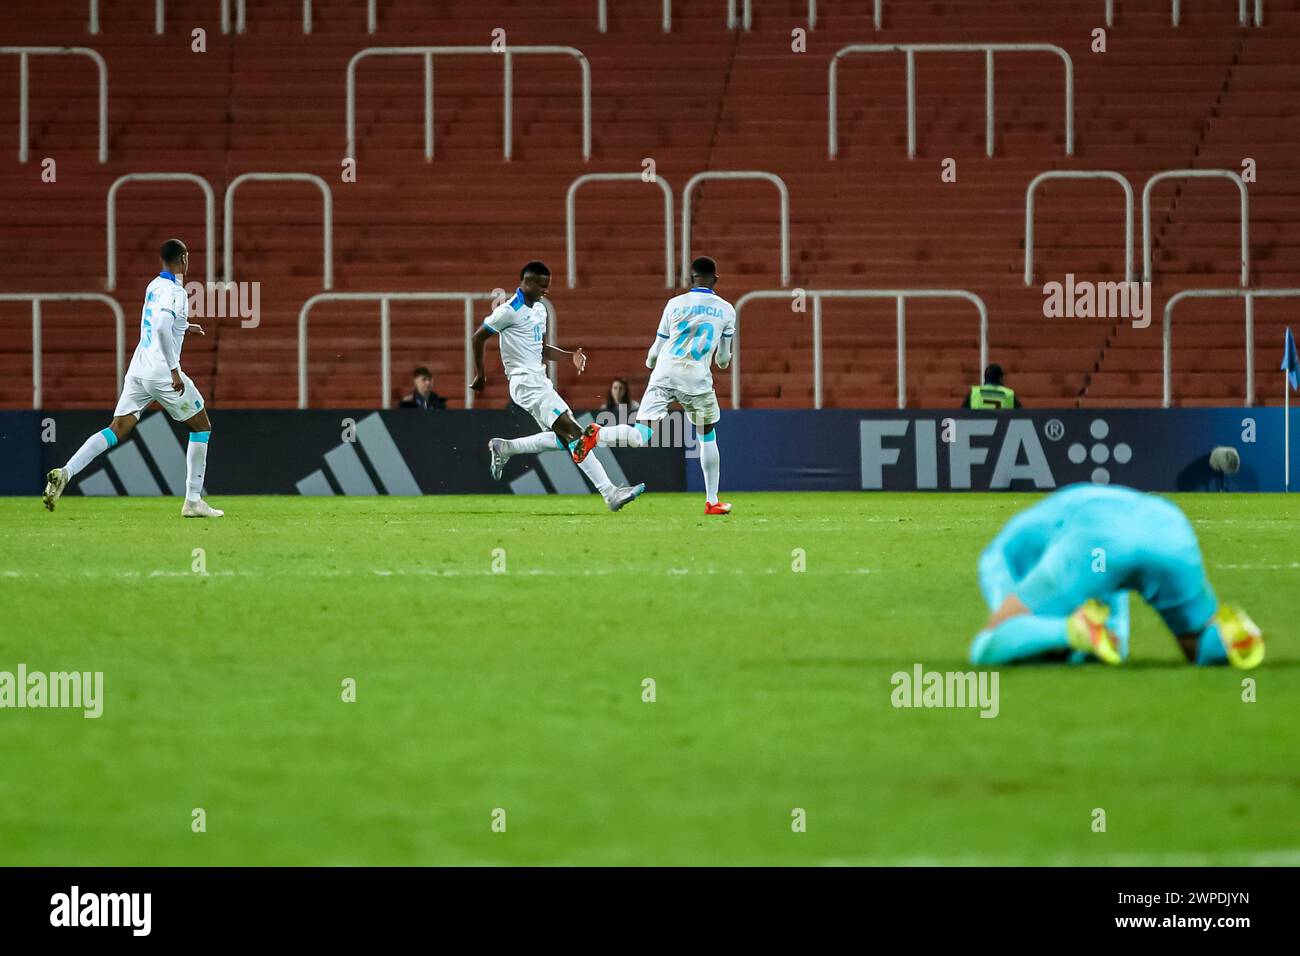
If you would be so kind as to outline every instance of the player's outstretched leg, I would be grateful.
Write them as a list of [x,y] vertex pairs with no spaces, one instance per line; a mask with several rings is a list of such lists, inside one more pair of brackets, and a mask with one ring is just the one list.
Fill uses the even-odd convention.
[[602,426],[598,434],[598,442],[601,447],[627,447],[640,448],[646,445],[652,432],[648,426],[623,424]]
[[53,511],[58,500],[72,479],[89,465],[98,455],[115,446],[130,433],[136,423],[135,415],[115,416],[109,426],[89,436],[63,467],[54,469],[47,473],[47,483],[42,499],[46,510]]
[[718,495],[720,476],[720,455],[716,441],[716,430],[710,425],[701,429],[699,446],[701,467],[703,472],[706,492],[705,515],[725,515],[731,512],[731,504],[720,502]]
[[994,665],[1029,661],[1045,657],[1059,657],[1073,651],[1082,652],[1110,664],[1118,664],[1122,660],[1114,634],[1107,626],[1108,608],[1098,601],[1089,600],[1068,617],[1059,617],[1021,613],[1004,619],[976,635],[970,649],[970,661],[976,665]]
[[562,450],[566,447],[553,431],[544,431],[533,435],[515,439],[492,438],[489,442],[490,468],[493,480],[500,480],[506,463],[513,455],[539,453],[555,450]]
[[187,467],[186,494],[182,510],[183,517],[196,517],[207,518],[224,516],[223,510],[213,508],[201,498],[206,468],[206,461],[211,431],[211,425],[205,409],[186,422],[191,429],[186,458]]

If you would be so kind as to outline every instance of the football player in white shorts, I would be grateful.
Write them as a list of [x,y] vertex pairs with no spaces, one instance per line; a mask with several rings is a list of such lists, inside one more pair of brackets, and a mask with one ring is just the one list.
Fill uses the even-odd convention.
[[648,442],[652,433],[649,423],[663,419],[673,401],[680,404],[699,434],[701,466],[706,490],[706,515],[725,515],[731,512],[731,504],[719,501],[720,456],[716,442],[715,426],[720,417],[719,404],[713,386],[711,364],[716,357],[718,368],[725,369],[730,364],[736,324],[735,308],[713,290],[718,280],[715,260],[701,255],[692,262],[690,290],[669,300],[665,307],[646,364],[652,371],[637,413],[636,437],[628,442],[638,447]]
[[155,401],[175,420],[184,422],[190,430],[187,458],[186,494],[181,514],[186,517],[220,517],[225,512],[211,507],[201,498],[211,426],[204,400],[190,378],[180,368],[180,354],[186,332],[204,333],[200,326],[188,323],[188,301],[184,288],[184,274],[188,269],[189,255],[184,242],[170,238],[160,249],[163,271],[149,283],[142,312],[140,340],[125,377],[121,394],[110,426],[91,435],[63,467],[50,470],[42,500],[51,512],[70,481],[100,454],[127,438],[148,406]]
[[492,438],[489,443],[491,474],[500,480],[507,460],[514,455],[567,449],[612,512],[619,510],[644,492],[645,485],[616,487],[595,455],[589,454],[600,441],[601,426],[592,424],[584,430],[575,420],[567,403],[559,396],[545,372],[544,359],[548,352],[570,356],[580,375],[585,370],[586,356],[581,347],[571,352],[546,344],[547,312],[542,300],[547,296],[551,272],[541,261],[531,261],[521,269],[520,284],[514,296],[494,310],[472,337],[475,375],[470,387],[479,392],[485,387],[484,346],[491,337],[497,336],[512,401],[530,413],[544,431],[521,439]]

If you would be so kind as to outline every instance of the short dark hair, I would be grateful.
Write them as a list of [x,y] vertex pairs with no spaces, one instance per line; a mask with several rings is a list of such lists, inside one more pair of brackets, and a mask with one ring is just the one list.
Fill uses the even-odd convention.
[[1003,369],[998,363],[992,363],[984,370],[984,383],[990,385],[1001,385],[1003,380]]
[[549,267],[543,262],[539,260],[532,260],[525,264],[520,271],[520,279],[522,280],[526,274],[530,273],[539,276],[544,276],[549,277],[551,274]]
[[422,366],[415,368],[412,374],[412,378],[426,377],[432,379],[432,373],[427,367]]
[[715,261],[711,257],[701,256],[694,259],[691,264],[691,274],[699,276],[717,276],[717,266]]
[[170,239],[163,243],[160,249],[160,258],[165,265],[172,265],[180,262],[181,259],[187,250],[185,245],[180,239]]

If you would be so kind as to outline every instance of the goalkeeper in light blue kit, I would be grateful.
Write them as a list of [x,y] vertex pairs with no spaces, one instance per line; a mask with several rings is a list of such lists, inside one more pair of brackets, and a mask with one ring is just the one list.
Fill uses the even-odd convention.
[[1188,519],[1174,504],[1162,498],[1121,487],[1075,485],[1059,490],[1011,519],[982,553],[979,564],[980,586],[991,614],[985,629],[975,636],[970,649],[972,664],[985,665],[1048,660],[1079,662],[1092,658],[1119,665],[1128,656],[1129,632],[1128,590],[1136,591],[1161,617],[1189,661],[1201,665],[1231,664],[1244,669],[1257,666],[1264,657],[1263,637],[1258,627],[1241,608],[1219,604],[1206,578],[1198,542]]

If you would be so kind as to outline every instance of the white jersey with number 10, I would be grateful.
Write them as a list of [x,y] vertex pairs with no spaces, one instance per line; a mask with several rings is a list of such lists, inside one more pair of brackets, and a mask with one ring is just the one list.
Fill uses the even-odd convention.
[[734,307],[711,290],[702,288],[695,288],[670,300],[665,306],[657,334],[663,345],[649,380],[649,386],[663,386],[683,395],[697,395],[710,392],[713,388],[711,366],[715,352],[724,337],[728,339],[735,334],[736,316]]

